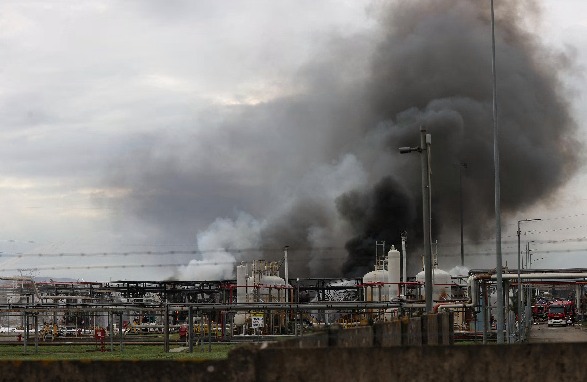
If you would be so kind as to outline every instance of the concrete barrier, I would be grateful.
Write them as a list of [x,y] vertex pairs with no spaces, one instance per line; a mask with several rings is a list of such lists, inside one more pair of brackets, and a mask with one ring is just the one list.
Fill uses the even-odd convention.
[[439,322],[441,334],[441,344],[450,345],[454,344],[454,315],[447,312],[439,314],[440,320]]
[[110,361],[0,361],[0,381],[33,381],[42,380],[59,382],[98,381],[131,381],[152,382],[182,381],[205,382],[213,381],[238,382],[306,381],[337,382],[349,380],[360,382],[391,381],[419,381],[423,382],[474,381],[478,382],[551,380],[562,381],[583,381],[587,372],[584,356],[587,352],[587,343],[552,343],[550,344],[426,346],[292,349],[288,348],[265,348],[246,346],[233,350],[227,360],[202,362],[194,361],[138,361],[134,362]]
[[534,344],[530,345],[491,345],[396,347],[390,348],[350,349],[341,348],[325,349],[309,349],[305,354],[298,350],[289,353],[283,349],[276,353],[258,353],[257,362],[264,367],[257,372],[258,381],[311,380],[328,382],[345,380],[362,381],[419,381],[423,382],[464,381],[491,381],[584,380],[587,370],[583,357],[587,344]]
[[409,345],[413,346],[450,344],[454,343],[454,332],[450,314],[446,313],[425,315],[411,318],[403,318],[387,322],[378,322],[370,326],[357,327],[344,329],[336,324],[323,331],[268,344],[276,348],[301,348],[324,347],[368,347],[375,346],[379,347],[402,346]]
[[423,339],[424,337],[422,331],[423,324],[422,323],[422,317],[414,317],[409,319],[407,327],[407,340],[406,345],[413,346],[420,346],[424,344]]
[[[388,380],[388,376],[396,376],[410,380],[419,380],[411,373],[398,372],[395,368],[406,368],[420,371],[422,367],[442,367],[443,357],[452,352],[451,356],[468,367],[467,362],[461,361],[473,347],[451,348],[436,351],[418,350],[442,346],[421,346],[453,343],[454,335],[450,313],[443,313],[376,323],[372,326],[365,326],[344,329],[335,325],[323,331],[272,343],[265,342],[259,346],[244,346],[233,352],[228,360],[216,362],[172,361],[111,362],[106,361],[83,362],[74,361],[22,362],[0,361],[0,381],[40,380],[71,381],[139,380],[143,382],[156,381],[160,382],[181,380],[198,381],[279,381],[288,379],[332,381],[347,377],[357,381]],[[423,354],[430,358],[424,360],[419,359]]]
[[374,345],[379,347],[402,346],[405,342],[405,332],[407,328],[407,320],[396,320],[389,322],[378,322],[373,325]]
[[442,343],[442,334],[440,331],[440,327],[439,323],[440,317],[438,314],[430,314],[423,317],[425,318],[424,323],[426,327],[425,335],[423,332],[423,335],[427,336],[423,340],[426,344],[431,345],[438,345]]
[[331,346],[342,347],[372,347],[374,342],[374,338],[373,329],[371,326],[364,326],[355,328],[339,329],[336,333],[336,341],[333,345],[332,343]]
[[275,342],[268,344],[272,348],[314,348],[329,347],[329,335],[328,331],[324,330],[325,331],[310,334],[302,336],[290,338],[285,340]]

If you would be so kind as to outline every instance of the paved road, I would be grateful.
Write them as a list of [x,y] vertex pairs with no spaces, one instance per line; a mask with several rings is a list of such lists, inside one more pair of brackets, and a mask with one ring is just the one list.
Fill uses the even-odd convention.
[[533,325],[529,338],[528,343],[538,343],[561,342],[587,342],[587,330],[581,329],[580,325],[564,327],[549,327],[545,324]]

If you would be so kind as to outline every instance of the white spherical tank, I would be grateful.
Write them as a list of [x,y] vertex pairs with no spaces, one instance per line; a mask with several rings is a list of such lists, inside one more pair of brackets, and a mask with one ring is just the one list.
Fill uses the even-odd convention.
[[375,270],[368,273],[363,277],[363,282],[365,290],[365,301],[390,301],[389,284],[389,272],[380,268],[379,270]]
[[[433,300],[445,300],[450,298],[451,288],[451,277],[449,273],[443,270],[439,269],[432,269],[432,277],[433,289],[432,296]],[[425,271],[420,271],[416,276],[416,281],[425,284]],[[426,285],[424,285],[423,293],[425,297]]]
[[393,298],[399,296],[401,291],[400,284],[400,252],[396,250],[393,245],[388,253],[388,278],[390,293],[390,297]]
[[284,279],[278,276],[270,275],[263,275],[260,280],[259,295],[260,301],[265,302],[285,302],[286,298],[287,289],[285,287],[286,284]]
[[451,295],[451,275],[447,272],[443,270],[439,269],[434,269],[433,272],[434,287],[433,292],[435,296],[438,296],[438,299],[441,300],[449,299]]

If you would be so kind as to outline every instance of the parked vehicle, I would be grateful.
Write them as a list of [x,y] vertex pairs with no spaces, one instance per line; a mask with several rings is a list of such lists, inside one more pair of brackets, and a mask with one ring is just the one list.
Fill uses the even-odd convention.
[[548,310],[548,304],[544,303],[537,303],[534,305],[532,305],[532,316],[535,322],[536,321],[542,321],[542,322],[547,320]]
[[573,325],[575,318],[575,305],[573,301],[565,300],[559,300],[550,304],[548,311],[548,326],[560,325],[562,326]]

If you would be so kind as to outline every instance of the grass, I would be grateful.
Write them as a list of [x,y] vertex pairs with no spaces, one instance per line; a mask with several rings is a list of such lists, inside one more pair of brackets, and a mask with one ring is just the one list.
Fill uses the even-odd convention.
[[[194,352],[190,353],[186,351],[165,353],[162,345],[125,345],[121,352],[119,344],[115,344],[112,351],[108,342],[103,353],[96,345],[79,345],[69,344],[46,346],[39,346],[36,352],[34,344],[28,344],[25,354],[23,345],[0,345],[0,360],[17,360],[21,361],[28,360],[124,360],[132,361],[151,360],[215,360],[226,359],[230,350],[239,345],[233,344],[212,344],[210,353],[207,343],[203,346],[194,346]],[[178,345],[171,345],[171,349],[178,348]]]

